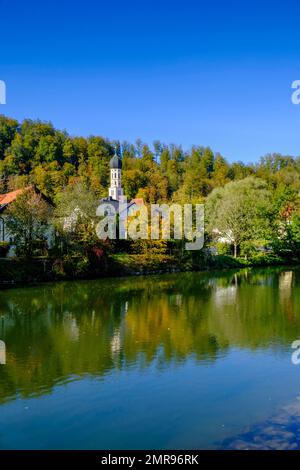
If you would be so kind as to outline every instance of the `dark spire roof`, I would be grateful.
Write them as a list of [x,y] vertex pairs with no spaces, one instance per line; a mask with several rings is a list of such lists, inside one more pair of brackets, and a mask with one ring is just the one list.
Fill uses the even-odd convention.
[[110,161],[110,168],[113,169],[122,169],[122,161],[120,157],[119,158],[117,154],[115,154]]

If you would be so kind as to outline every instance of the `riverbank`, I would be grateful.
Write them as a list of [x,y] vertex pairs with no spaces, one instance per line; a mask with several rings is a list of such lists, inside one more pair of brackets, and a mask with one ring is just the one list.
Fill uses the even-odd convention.
[[87,265],[78,257],[60,259],[56,258],[36,258],[28,260],[20,259],[0,259],[0,288],[18,285],[28,285],[42,282],[117,277],[147,275],[180,272],[217,270],[248,267],[283,266],[287,264],[285,260],[271,254],[261,254],[255,258],[247,260],[243,259],[236,259],[231,256],[221,255],[212,255],[207,252],[203,252],[184,257],[180,259],[170,255],[148,254],[150,255],[128,254],[124,253],[111,255],[97,265]]

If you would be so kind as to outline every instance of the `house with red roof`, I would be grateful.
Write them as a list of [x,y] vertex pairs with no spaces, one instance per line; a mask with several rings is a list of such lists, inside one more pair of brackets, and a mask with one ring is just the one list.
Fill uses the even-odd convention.
[[[0,243],[9,243],[10,247],[8,255],[12,256],[14,253],[14,234],[9,232],[6,223],[7,216],[6,213],[7,209],[15,202],[17,198],[25,192],[32,189],[42,196],[45,201],[49,204],[52,205],[50,200],[44,195],[33,185],[29,185],[29,186],[9,192],[4,194],[0,194]],[[50,246],[53,238],[53,230],[49,228],[49,233],[47,233],[47,242]]]

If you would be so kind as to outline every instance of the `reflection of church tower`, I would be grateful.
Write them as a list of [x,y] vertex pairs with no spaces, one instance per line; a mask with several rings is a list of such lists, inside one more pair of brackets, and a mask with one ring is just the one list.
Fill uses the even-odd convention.
[[286,271],[279,274],[279,297],[281,305],[289,320],[290,321],[294,320],[295,316],[295,303],[293,297],[294,271]]
[[5,365],[6,363],[6,350],[5,343],[2,341],[0,341],[0,365]]
[[118,201],[122,200],[123,196],[123,190],[121,184],[121,180],[122,162],[120,158],[119,158],[116,153],[110,161],[110,181],[109,196],[113,199]]

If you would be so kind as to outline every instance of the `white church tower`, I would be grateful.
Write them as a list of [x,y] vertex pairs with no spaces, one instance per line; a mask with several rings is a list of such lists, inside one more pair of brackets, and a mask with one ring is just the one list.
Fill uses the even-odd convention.
[[109,197],[110,197],[114,200],[118,201],[122,201],[124,197],[123,188],[122,190],[121,180],[122,162],[120,158],[119,158],[116,153],[110,161],[110,180]]

